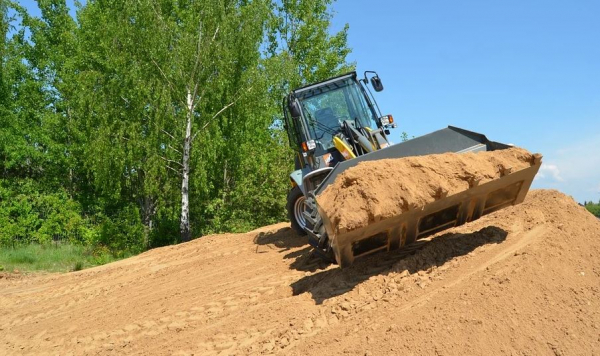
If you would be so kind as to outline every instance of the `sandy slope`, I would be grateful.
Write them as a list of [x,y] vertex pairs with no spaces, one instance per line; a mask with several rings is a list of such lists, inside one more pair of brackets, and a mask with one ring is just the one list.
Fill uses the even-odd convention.
[[532,191],[524,204],[494,213],[468,225],[450,230],[419,246],[419,250],[411,255],[401,251],[365,258],[344,271],[332,266],[322,269],[309,255],[304,239],[294,235],[286,224],[273,225],[250,233],[210,236],[181,245],[153,250],[133,258],[97,268],[60,275],[0,279],[0,354],[259,354],[264,353],[338,355],[436,354],[441,355],[483,354],[548,355],[600,355],[600,222],[569,198],[555,191]]

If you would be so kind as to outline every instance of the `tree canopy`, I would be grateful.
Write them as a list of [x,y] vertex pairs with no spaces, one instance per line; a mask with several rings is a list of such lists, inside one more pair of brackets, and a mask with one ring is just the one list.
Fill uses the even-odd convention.
[[104,246],[112,251],[141,250],[212,232],[244,230],[285,219],[285,196],[289,187],[287,176],[293,167],[292,153],[282,130],[276,123],[280,115],[281,98],[294,87],[348,71],[347,26],[332,35],[330,28],[332,0],[145,0],[91,0],[78,7],[76,19],[70,16],[65,0],[38,0],[41,16],[32,16],[16,2],[0,0],[2,42],[0,51],[0,244],[63,239]]
[[594,215],[599,218],[600,218],[600,200],[598,203],[588,202],[584,202],[584,205],[587,210]]

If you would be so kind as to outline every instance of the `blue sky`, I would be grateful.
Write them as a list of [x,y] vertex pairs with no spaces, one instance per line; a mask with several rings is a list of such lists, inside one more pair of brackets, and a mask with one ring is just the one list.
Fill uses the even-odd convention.
[[[600,200],[600,19],[600,1],[510,0],[503,1],[381,0],[359,1],[339,0],[334,5],[333,31],[341,29],[345,23],[350,24],[349,45],[352,49],[349,59],[356,62],[358,71],[377,70],[386,89],[375,95],[383,112],[393,114],[399,126],[392,137],[398,143],[400,132],[405,131],[411,136],[418,136],[451,125],[486,134],[490,140],[514,144],[544,155],[544,163],[534,182],[534,188],[554,188],[573,196],[577,201]],[[39,15],[34,0],[25,0],[20,3]]]
[[346,23],[350,24],[349,45],[353,51],[348,58],[356,62],[358,71],[377,70],[386,89],[375,95],[383,112],[393,114],[399,126],[396,132],[406,131],[410,136],[418,136],[451,125],[486,134],[490,140],[514,144],[544,155],[543,166],[534,183],[534,188],[554,188],[573,196],[577,201],[600,200],[600,18],[600,1],[443,1],[439,0],[417,1],[394,1],[372,0],[368,2],[341,0],[334,4],[335,15],[333,29],[339,29]]

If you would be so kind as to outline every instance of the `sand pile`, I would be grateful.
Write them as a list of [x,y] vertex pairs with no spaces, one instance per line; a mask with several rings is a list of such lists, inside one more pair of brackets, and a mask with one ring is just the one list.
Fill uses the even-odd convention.
[[498,178],[506,174],[530,167],[534,162],[534,155],[521,148],[512,148],[498,151],[460,154],[450,153],[362,162],[340,174],[333,183],[329,186],[317,197],[317,201],[338,231],[351,231],[368,225],[373,222],[392,217],[412,209],[418,209],[431,202],[463,191]]
[[352,285],[360,273],[366,273],[365,268],[384,268],[381,272],[369,278],[351,290],[332,298],[323,285],[315,285],[308,289],[342,318],[344,326],[318,337],[308,346],[299,348],[297,354],[309,351],[311,346],[318,344],[326,348],[339,347],[334,354],[367,354],[462,355],[466,354],[547,355],[595,355],[600,348],[600,222],[570,198],[556,191],[531,191],[523,204],[502,210],[433,238],[416,254],[397,260],[383,256],[375,256],[348,271],[338,270],[330,276],[339,285]]
[[207,236],[189,243],[152,250],[141,255],[101,267],[70,273],[0,279],[0,355],[271,355],[596,355],[600,347],[600,221],[559,191],[531,191],[524,202],[415,243],[420,249],[409,254],[402,250],[357,259],[351,267],[342,270],[336,266],[323,267],[309,256],[306,238],[295,235],[286,222],[247,233]]

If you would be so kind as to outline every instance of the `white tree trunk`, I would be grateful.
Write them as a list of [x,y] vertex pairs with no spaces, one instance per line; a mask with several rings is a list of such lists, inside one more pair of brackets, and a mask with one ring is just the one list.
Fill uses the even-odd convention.
[[192,121],[194,108],[194,101],[191,93],[188,89],[187,98],[187,115],[185,136],[183,148],[182,166],[181,207],[181,212],[180,229],[182,242],[189,241],[191,237],[189,214],[189,181],[190,157]]

